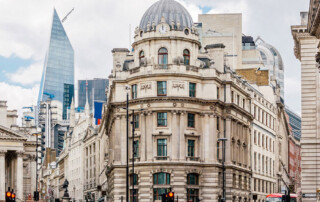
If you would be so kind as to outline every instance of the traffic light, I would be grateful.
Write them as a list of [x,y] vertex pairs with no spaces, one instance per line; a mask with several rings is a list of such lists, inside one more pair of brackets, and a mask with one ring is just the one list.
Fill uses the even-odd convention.
[[34,191],[34,199],[35,201],[39,201],[39,192],[38,191]]
[[165,193],[163,194],[162,195],[162,202],[167,202],[167,194]]
[[12,195],[10,191],[7,191],[6,194],[6,202],[11,202],[12,201],[11,198]]
[[16,201],[16,197],[15,193],[12,192],[11,195],[11,202],[15,202]]
[[169,191],[168,196],[167,202],[174,202],[174,192],[170,192]]

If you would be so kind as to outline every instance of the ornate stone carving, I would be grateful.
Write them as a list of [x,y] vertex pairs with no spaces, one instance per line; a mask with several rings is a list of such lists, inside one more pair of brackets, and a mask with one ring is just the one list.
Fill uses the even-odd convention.
[[140,91],[141,91],[145,90],[143,91],[148,92],[146,91],[150,89],[151,91],[152,88],[152,83],[141,83],[140,86]]
[[5,155],[7,151],[5,150],[0,150],[0,156],[4,156]]
[[24,151],[16,151],[17,156],[19,157],[23,157],[24,153]]
[[185,87],[184,83],[180,82],[173,82],[172,87],[173,89],[177,89],[179,91],[181,89],[183,89],[184,91]]

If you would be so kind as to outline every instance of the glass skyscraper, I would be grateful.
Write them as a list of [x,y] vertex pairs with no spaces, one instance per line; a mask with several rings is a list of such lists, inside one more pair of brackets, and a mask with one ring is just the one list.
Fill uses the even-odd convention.
[[84,107],[86,102],[86,89],[88,89],[88,101],[90,109],[91,113],[92,112],[93,102],[95,101],[102,102],[106,102],[106,98],[105,91],[106,87],[108,84],[108,79],[100,79],[96,78],[92,80],[78,80],[78,106],[80,107]]
[[[55,9],[54,9],[50,40],[49,44],[49,48],[47,52],[44,64],[42,77],[40,87],[39,93],[38,102],[45,101],[51,96],[51,99],[60,101],[63,105],[63,114],[66,114],[67,107],[69,107],[74,93],[73,87],[74,85],[74,51],[66,33],[63,26],[61,21]],[[64,92],[66,88],[69,92]],[[68,101],[65,100],[68,98]]]

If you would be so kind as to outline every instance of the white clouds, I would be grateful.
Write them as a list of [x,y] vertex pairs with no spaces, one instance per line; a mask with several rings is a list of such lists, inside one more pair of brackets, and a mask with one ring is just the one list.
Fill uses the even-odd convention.
[[37,85],[30,89],[26,89],[19,86],[10,85],[6,83],[2,82],[0,82],[0,96],[1,94],[0,100],[8,100],[7,104],[9,109],[20,109],[25,106],[35,105],[37,101],[37,97],[35,96],[39,91],[39,86]]
[[20,67],[17,72],[13,73],[7,73],[6,76],[13,82],[25,85],[32,85],[38,83],[41,79],[42,69],[42,62],[37,62],[32,64],[28,67]]
[[[129,48],[129,24],[132,24],[132,34],[135,27],[139,25],[142,15],[156,0],[105,0],[93,1],[71,0],[66,1],[60,0],[51,1],[47,0],[30,0],[26,1],[20,0],[0,1],[0,11],[1,15],[0,22],[0,55],[7,57],[14,55],[23,58],[31,58],[37,62],[26,69],[20,69],[17,74],[9,76],[12,81],[22,81],[25,85],[40,81],[43,62],[48,47],[52,20],[53,7],[55,7],[61,19],[74,7],[73,12],[63,24],[75,51],[75,80],[96,77],[107,77],[111,71],[112,63],[112,57],[111,50],[116,47]],[[293,41],[290,32],[290,25],[299,23],[299,12],[307,9],[308,1],[296,1],[293,5],[292,0],[256,0],[252,1],[246,0],[177,0],[186,7],[196,23],[197,16],[201,11],[198,6],[212,7],[210,13],[243,12],[243,31],[245,35],[260,36],[269,43],[277,48],[282,55],[286,69],[285,73],[291,78],[300,79],[299,64],[293,56]],[[33,96],[38,97],[38,91]],[[36,72],[37,66],[40,72]]]

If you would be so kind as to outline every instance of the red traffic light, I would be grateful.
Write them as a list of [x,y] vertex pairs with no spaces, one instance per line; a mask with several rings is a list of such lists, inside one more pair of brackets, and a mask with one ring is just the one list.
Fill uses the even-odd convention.
[[11,192],[6,192],[6,196],[9,197],[11,197]]
[[173,192],[169,192],[168,195],[171,199],[172,198],[174,197],[174,193]]

